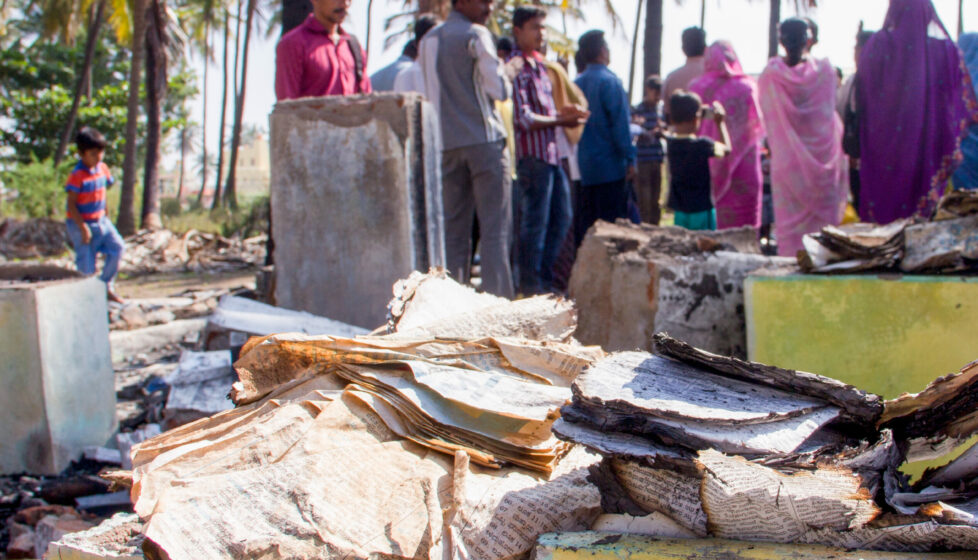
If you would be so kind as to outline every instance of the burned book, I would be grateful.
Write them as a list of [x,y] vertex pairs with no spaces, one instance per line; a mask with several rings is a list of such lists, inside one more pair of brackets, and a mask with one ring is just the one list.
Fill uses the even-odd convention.
[[[628,352],[615,354],[596,362],[577,378],[572,386],[573,402],[561,411],[565,420],[595,428],[601,432],[620,433],[649,438],[660,444],[692,450],[712,448],[731,453],[758,455],[793,452],[821,428],[839,417],[842,410],[825,400],[791,393],[782,389],[729,377],[672,359],[645,353]],[[586,436],[576,442],[591,446],[597,445]]]
[[974,269],[978,263],[978,214],[965,217],[919,224],[907,227],[905,233],[905,253],[900,265],[900,270],[913,273],[924,272],[962,272]]
[[889,224],[883,225],[861,223],[838,226],[826,226],[816,233],[805,235],[803,239],[803,250],[799,252],[799,264],[804,272],[813,273],[847,273],[863,271],[892,269],[899,263],[903,250],[904,230],[908,225],[908,220],[899,220]]

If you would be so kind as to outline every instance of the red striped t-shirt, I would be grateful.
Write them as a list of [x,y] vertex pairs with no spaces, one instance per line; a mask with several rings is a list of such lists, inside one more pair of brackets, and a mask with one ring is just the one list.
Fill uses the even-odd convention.
[[106,188],[115,182],[108,167],[104,162],[100,162],[95,168],[87,168],[80,160],[69,177],[65,186],[65,191],[77,193],[77,207],[82,219],[88,222],[95,222],[105,215],[106,201]]

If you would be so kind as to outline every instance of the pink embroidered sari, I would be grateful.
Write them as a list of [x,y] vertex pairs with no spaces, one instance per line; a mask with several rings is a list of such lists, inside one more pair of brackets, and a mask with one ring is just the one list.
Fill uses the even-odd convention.
[[[705,73],[691,83],[689,89],[699,95],[707,106],[718,100],[727,112],[727,121],[733,152],[724,158],[713,158],[710,162],[713,195],[719,229],[749,225],[760,228],[763,185],[761,166],[761,144],[765,130],[761,121],[756,82],[745,74],[733,47],[727,41],[718,41],[709,47],[705,56]],[[699,134],[721,141],[719,130],[711,119],[704,119]]]
[[760,102],[771,154],[771,176],[775,218],[775,226],[780,256],[795,256],[801,247],[803,234],[815,232],[827,225],[838,225],[843,217],[848,189],[848,165],[841,148],[842,122],[835,110],[837,78],[829,60],[805,60],[791,68],[781,57],[771,58],[759,81]]

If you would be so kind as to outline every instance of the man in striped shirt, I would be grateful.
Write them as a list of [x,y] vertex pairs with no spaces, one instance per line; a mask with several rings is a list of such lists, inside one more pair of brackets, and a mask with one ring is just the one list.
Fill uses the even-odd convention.
[[102,160],[107,143],[103,135],[93,128],[85,127],[78,132],[76,138],[79,160],[67,181],[65,188],[67,195],[67,218],[66,222],[68,237],[76,253],[76,265],[80,273],[91,275],[95,274],[97,253],[105,254],[105,261],[100,279],[107,284],[107,295],[110,301],[121,303],[121,298],[114,292],[112,283],[118,270],[118,265],[124,251],[124,241],[106,214],[106,188],[114,183],[110,170]]
[[555,107],[552,86],[541,54],[545,41],[544,20],[547,12],[538,7],[529,5],[516,8],[513,17],[513,27],[517,50],[506,67],[513,80],[514,117],[518,180],[519,228],[518,236],[519,274],[519,290],[524,296],[553,291],[552,267],[572,221],[569,185],[560,163],[556,133],[558,127],[574,127],[583,123],[589,115],[579,107],[569,106],[558,112]]

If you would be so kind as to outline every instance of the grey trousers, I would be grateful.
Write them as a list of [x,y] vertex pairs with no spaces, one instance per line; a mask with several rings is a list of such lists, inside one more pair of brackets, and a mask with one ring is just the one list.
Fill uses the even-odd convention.
[[472,220],[474,215],[478,216],[480,228],[482,289],[488,293],[512,299],[514,292],[509,251],[512,232],[512,184],[509,174],[509,157],[504,140],[442,151],[442,171],[447,267],[452,277],[466,284],[470,278]]

